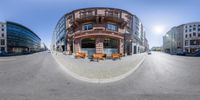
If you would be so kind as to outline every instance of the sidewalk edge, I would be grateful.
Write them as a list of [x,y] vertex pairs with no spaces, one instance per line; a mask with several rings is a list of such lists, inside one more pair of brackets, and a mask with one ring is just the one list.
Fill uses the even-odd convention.
[[65,72],[74,78],[82,81],[83,81],[91,83],[109,83],[118,81],[127,77],[139,68],[142,63],[144,62],[145,58],[146,55],[143,56],[142,60],[140,60],[140,62],[132,69],[126,73],[112,78],[104,79],[92,79],[85,77],[79,75],[69,70],[62,64],[57,60],[54,54],[51,54],[59,66],[65,71],[67,71]]

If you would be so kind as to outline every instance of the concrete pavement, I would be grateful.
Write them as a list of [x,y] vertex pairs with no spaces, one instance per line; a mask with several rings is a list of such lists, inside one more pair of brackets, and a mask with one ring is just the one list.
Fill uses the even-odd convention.
[[147,53],[138,54],[121,58],[121,60],[110,60],[112,59],[101,60],[98,62],[94,61],[90,61],[90,59],[75,59],[73,55],[69,56],[68,54],[67,56],[62,54],[62,53],[57,52],[53,52],[52,54],[55,59],[60,66],[70,75],[75,78],[83,81],[95,83],[103,83],[114,82],[122,79],[125,78],[133,72],[141,65],[145,58],[146,54]]
[[[14,57],[16,60],[0,62],[0,100],[199,100],[200,98],[200,58],[193,57],[189,57],[173,56],[163,53],[153,52],[152,55],[148,55],[143,63],[134,73],[123,79],[112,83],[101,84],[97,84],[89,83],[77,80],[67,74],[59,66],[55,61],[52,56],[52,55],[46,52],[36,54],[18,57]],[[5,58],[0,58],[1,60]]]

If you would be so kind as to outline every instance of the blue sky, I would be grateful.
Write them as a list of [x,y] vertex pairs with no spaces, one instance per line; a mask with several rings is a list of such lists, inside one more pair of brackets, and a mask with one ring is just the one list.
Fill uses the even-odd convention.
[[[52,33],[56,24],[60,17],[66,13],[71,11],[75,9],[89,7],[111,7],[123,9],[128,11],[138,16],[142,22],[146,29],[147,37],[149,41],[150,47],[155,46],[162,46],[162,37],[171,27],[179,25],[185,23],[189,22],[200,21],[200,0],[0,0],[0,21],[13,21],[21,24],[26,26],[35,32],[42,40],[48,47],[51,43]],[[154,28],[158,26],[163,28],[161,32],[157,32]]]

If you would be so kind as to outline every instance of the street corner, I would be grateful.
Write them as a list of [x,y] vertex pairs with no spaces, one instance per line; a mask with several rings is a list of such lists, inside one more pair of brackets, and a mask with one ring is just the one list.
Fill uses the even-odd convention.
[[52,55],[55,60],[58,64],[61,69],[68,75],[72,76],[74,78],[85,82],[94,83],[106,83],[115,82],[123,79],[127,77],[133,73],[136,69],[138,69],[145,59],[146,55],[146,53],[139,54],[128,56],[118,60],[112,60],[108,59],[101,61],[98,62],[92,61],[89,59],[75,59],[74,57],[66,55],[64,55],[61,53],[52,53]]

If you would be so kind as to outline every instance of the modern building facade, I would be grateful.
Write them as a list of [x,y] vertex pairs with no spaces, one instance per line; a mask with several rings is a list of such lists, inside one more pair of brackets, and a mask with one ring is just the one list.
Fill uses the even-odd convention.
[[163,38],[163,46],[164,52],[166,52],[172,54],[177,54],[181,53],[179,54],[183,53],[183,25],[182,25],[175,27],[171,28],[171,30],[166,33],[166,34]]
[[78,52],[84,52],[88,54],[89,55],[91,55],[95,53],[103,53],[109,55],[113,53],[121,53],[125,55],[129,55],[138,53],[145,52],[146,49],[148,45],[148,42],[145,36],[145,32],[144,27],[138,17],[132,14],[127,11],[121,9],[111,8],[95,7],[97,8],[87,8],[75,10],[64,15],[58,22],[53,33],[51,48],[56,51],[67,52],[65,53],[70,54]]
[[2,43],[2,39],[0,44],[4,44],[5,49],[1,49],[1,52],[4,52],[8,54],[16,54],[27,53],[31,53],[40,51],[40,47],[41,43],[40,45],[41,40],[35,33],[26,27],[17,23],[8,21],[2,24],[3,26],[4,24],[4,37],[3,35],[4,39],[3,38],[4,42]]
[[184,54],[182,53],[190,54],[198,52],[200,49],[200,22],[192,22],[194,23],[189,23],[185,24],[175,27],[174,27],[169,31],[166,34],[163,38],[163,47],[165,52],[172,54]]

